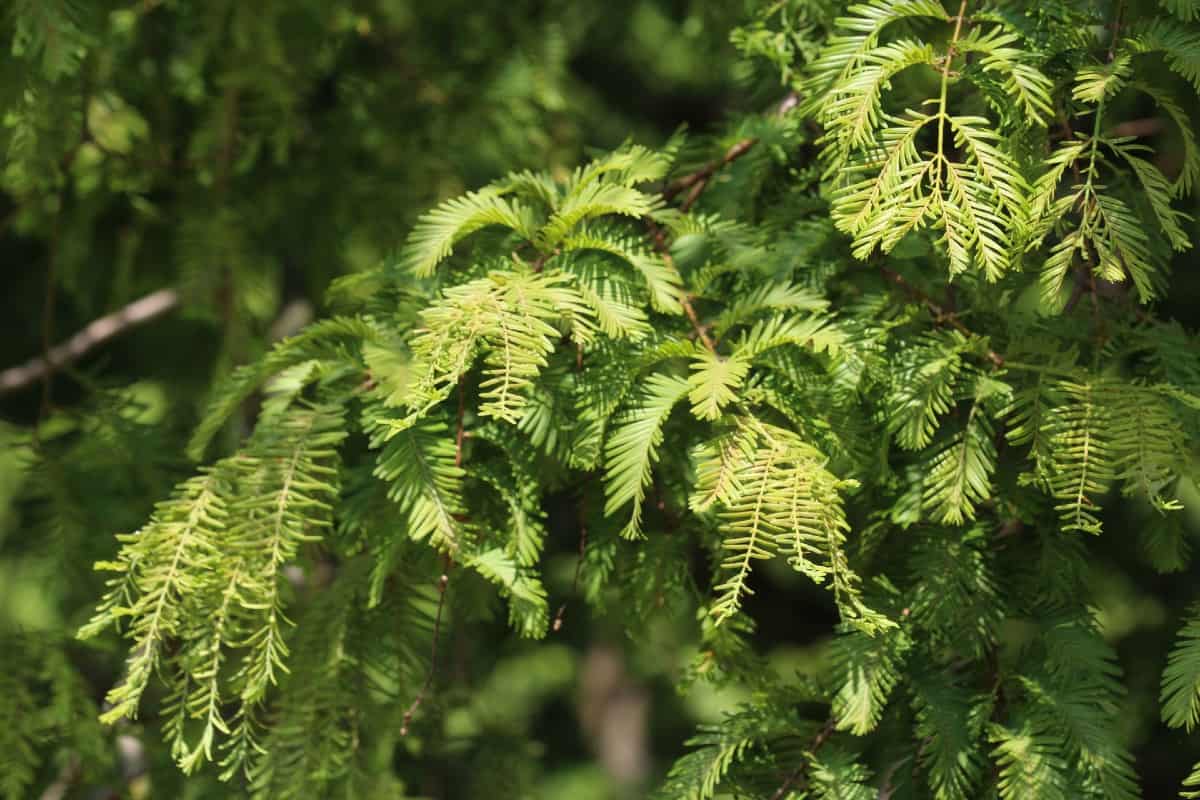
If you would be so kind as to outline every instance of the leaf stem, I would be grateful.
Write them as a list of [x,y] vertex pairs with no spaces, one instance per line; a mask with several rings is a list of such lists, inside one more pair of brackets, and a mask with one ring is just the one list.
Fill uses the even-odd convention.
[[[944,160],[944,136],[947,118],[948,85],[950,69],[955,53],[956,44],[960,36],[968,0],[962,0],[955,21],[955,26],[946,51],[942,72],[939,99],[937,153],[939,161]],[[937,173],[937,179],[940,185],[941,175],[940,168]]]
[[[803,778],[809,767],[809,761],[805,759],[787,778],[771,797],[771,800],[782,800],[795,785]],[[836,719],[831,716],[817,733],[807,748],[806,755],[810,756],[820,749],[832,735],[836,727]]]
[[430,667],[423,685],[403,716],[399,732],[401,737],[407,736],[412,718],[423,702],[428,693],[437,670],[438,660],[438,649],[449,574],[454,564],[449,555],[445,555],[444,570],[439,579],[438,586],[439,595],[434,624],[430,661]]

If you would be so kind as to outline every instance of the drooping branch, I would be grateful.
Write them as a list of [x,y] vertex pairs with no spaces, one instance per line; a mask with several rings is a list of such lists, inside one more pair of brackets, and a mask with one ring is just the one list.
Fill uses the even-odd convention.
[[180,299],[178,292],[172,288],[163,288],[143,297],[117,311],[95,320],[67,340],[51,348],[42,356],[34,358],[24,364],[7,369],[0,373],[0,395],[19,390],[48,376],[58,369],[76,360],[106,341],[131,328],[153,320],[173,310],[179,305]]

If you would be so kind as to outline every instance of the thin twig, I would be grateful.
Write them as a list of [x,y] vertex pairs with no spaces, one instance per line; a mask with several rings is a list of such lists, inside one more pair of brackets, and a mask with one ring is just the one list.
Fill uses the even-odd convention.
[[[792,772],[772,796],[770,800],[782,800],[806,773],[809,767],[808,761],[804,761]],[[832,715],[814,737],[806,751],[809,754],[815,753],[832,735],[836,726],[836,720]]]
[[[943,157],[944,151],[944,134],[948,123],[947,110],[947,102],[950,72],[952,63],[957,52],[956,47],[961,31],[967,4],[967,0],[962,0],[955,21],[955,26],[946,51],[941,77],[940,86],[939,112],[940,116],[937,129],[937,146],[936,153],[939,158]],[[942,172],[946,165],[939,165],[936,180],[940,184]]]
[[449,577],[449,573],[453,566],[453,562],[447,554],[444,563],[444,570],[439,579],[438,587],[439,597],[435,618],[431,648],[430,665],[423,685],[403,716],[399,732],[400,736],[407,736],[412,718],[424,701],[432,684],[438,665],[438,647],[446,595]]
[[[444,570],[439,579],[438,587],[439,595],[431,646],[430,667],[423,685],[403,716],[400,731],[400,736],[407,736],[410,720],[422,704],[431,686],[438,667],[438,648],[449,574],[455,563],[447,553],[444,557]],[[455,467],[461,467],[463,460],[465,401],[464,379],[460,377],[458,384],[458,404],[455,443]]]
[[55,370],[79,358],[95,347],[130,328],[152,320],[176,308],[179,304],[179,295],[175,289],[167,288],[158,290],[135,301],[117,311],[93,321],[69,339],[51,348],[42,355],[25,363],[0,372],[0,395],[20,389],[47,376]]
[[904,763],[908,756],[905,756],[898,759],[891,764],[884,773],[880,789],[877,800],[891,800],[897,788],[893,782],[893,778],[895,774]]
[[947,57],[943,69],[943,78],[948,76],[956,46],[959,39],[967,5],[967,0],[961,0],[957,16],[955,18],[955,26],[951,38],[947,53]]
[[1164,119],[1157,117],[1149,117],[1124,121],[1117,124],[1109,131],[1109,135],[1119,138],[1128,136],[1141,138],[1153,136],[1162,131],[1165,126]]
[[691,296],[685,293],[681,298],[681,304],[703,345],[712,353],[716,353],[716,345],[708,334],[704,325],[702,325],[691,302]]
[[[690,190],[681,206],[681,211],[687,213],[698,199],[715,173],[748,153],[760,140],[756,137],[747,137],[730,146],[723,156],[694,172],[673,181],[663,190],[662,195],[665,200],[670,201],[685,190]],[[799,104],[799,96],[794,92],[789,92],[776,108],[773,115],[783,116]]]
[[[1075,141],[1075,134],[1069,119],[1064,110],[1061,114],[1061,125],[1064,136],[1064,141]],[[1078,163],[1079,159],[1072,159],[1071,167],[1075,183],[1079,184],[1083,182]]]
[[[897,272],[885,266],[881,266],[880,270],[884,277],[924,304],[933,315],[936,323],[947,323],[964,335],[969,337],[974,335],[972,331],[964,325],[954,312],[948,311],[919,289],[910,283]],[[997,369],[1004,366],[1004,358],[993,350],[989,349],[985,355]]]
[[[715,172],[749,152],[760,140],[749,137],[738,142],[727,150],[723,157],[688,175],[673,181],[661,194],[668,202],[685,189],[691,189],[680,210],[688,212]],[[886,267],[881,267],[884,276],[924,304],[933,314],[937,323],[947,323],[966,336],[973,335],[953,310],[947,310],[923,292],[910,284],[898,273]],[[692,304],[692,296],[685,293],[681,298],[681,304],[699,339],[710,352],[716,353],[715,343],[700,320]],[[671,265],[669,246],[661,229],[653,220],[648,217],[643,220],[648,226],[655,248],[666,262]],[[960,35],[968,0],[962,0],[957,17],[943,76],[947,77],[954,46]],[[800,102],[794,92],[790,93],[777,109],[776,114],[784,114]],[[987,357],[997,369],[1004,365],[1004,358],[989,348]]]
[[800,99],[798,94],[794,91],[790,91],[777,106],[775,113],[778,116],[784,116],[799,105]]
[[531,266],[533,272],[538,273],[542,272],[545,264],[548,260],[558,255],[562,252],[562,248],[560,246],[552,251],[540,254]]
[[663,198],[669,201],[686,189],[691,189],[680,209],[686,213],[698,198],[709,180],[717,171],[740,158],[750,151],[758,142],[758,138],[750,137],[739,141],[730,147],[721,158],[709,163],[699,170],[674,181],[663,191]]
[[[715,173],[743,156],[756,146],[760,140],[755,137],[748,137],[737,142],[729,148],[721,158],[709,163],[697,171],[671,182],[662,192],[663,200],[670,201],[682,191],[689,190],[680,210],[685,213],[689,212],[707,186]],[[681,304],[699,339],[710,352],[716,353],[716,345],[701,322],[692,304],[692,296],[685,293],[681,298]],[[672,261],[664,234],[651,218],[646,217],[645,221],[650,231],[655,247],[668,266],[672,266]],[[790,92],[776,107],[774,114],[778,116],[784,115],[800,102],[795,92]]]
[[[571,590],[572,595],[577,594],[588,541],[588,530],[586,520],[585,495],[580,498],[578,516],[579,534],[577,558]],[[552,631],[557,632],[562,628],[566,607],[565,600],[558,609],[552,624]]]
[[1003,523],[997,531],[995,538],[999,540],[1019,535],[1024,531],[1025,527],[1023,522],[1020,519],[1012,518]]
[[[1085,291],[1090,295],[1093,318],[1093,322],[1101,339],[1104,338],[1103,320],[1098,299],[1094,274],[1095,264],[1091,249],[1085,246],[1083,252],[1086,264],[1077,275],[1075,285],[1064,309],[1067,314],[1072,312]],[[1096,110],[1093,128],[1087,186],[1091,187],[1095,177],[1096,149],[1102,119],[1103,99]],[[1107,56],[1108,63],[1113,61],[1120,33],[1123,2],[1118,2],[1112,24],[1112,36]],[[1094,209],[1096,201],[1094,195],[1088,199],[1089,206]],[[1078,181],[1078,170],[1073,162],[1073,166]]]
[[1120,0],[1117,4],[1116,11],[1112,25],[1112,36],[1106,60],[1110,63],[1114,60],[1116,48],[1119,40],[1121,29],[1124,6],[1123,0]]
[[[712,339],[708,334],[705,327],[701,322],[691,302],[691,295],[684,293],[680,299],[681,305],[700,340],[709,351],[715,353],[716,347]],[[655,248],[668,267],[674,269],[673,262],[665,236],[661,228],[649,217],[644,217],[643,221],[648,229]]]

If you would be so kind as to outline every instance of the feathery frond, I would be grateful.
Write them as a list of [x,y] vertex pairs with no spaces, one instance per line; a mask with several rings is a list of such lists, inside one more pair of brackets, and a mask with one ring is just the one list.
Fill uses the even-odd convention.
[[[757,715],[746,714],[724,720],[722,725],[703,728],[685,744],[695,749],[676,761],[667,777],[664,789],[672,792],[671,796],[688,800],[709,800],[717,796],[718,788],[732,766],[744,757],[749,750],[757,746],[763,733]],[[747,717],[744,723],[739,717]]]
[[[951,112],[948,92],[951,61],[960,54],[979,58],[981,71],[1001,74],[1003,88],[1036,122],[1050,116],[1050,81],[1022,57],[1015,34],[998,27],[972,31],[960,40],[961,20],[950,18],[939,4],[911,3],[889,4],[876,3],[853,6],[854,17],[839,18],[838,25],[855,33],[830,37],[824,56],[812,65],[813,85],[822,87],[813,107],[826,130],[823,140],[826,173],[834,182],[832,217],[837,227],[854,238],[853,253],[864,259],[877,248],[887,254],[908,234],[928,223],[941,229],[951,276],[976,268],[993,282],[1008,270],[1014,234],[1022,227],[1024,199],[1029,189],[1003,139],[986,118]],[[935,110],[925,114],[911,108],[888,110],[882,97],[900,71],[920,65],[941,70],[941,95],[928,101]],[[885,25],[907,16],[928,16],[956,22],[945,53],[915,39],[901,39],[879,46],[878,34]],[[924,133],[936,137],[936,150],[923,149]]]
[[199,590],[198,575],[216,568],[211,562],[219,553],[220,532],[225,523],[230,492],[226,470],[218,468],[184,481],[176,489],[171,499],[160,503],[148,524],[136,533],[124,536],[119,561],[98,563],[96,568],[119,573],[108,582],[111,588],[99,604],[96,614],[80,631],[80,636],[88,639],[108,627],[121,625],[127,617],[132,620],[126,632],[133,643],[123,682],[109,693],[110,720],[135,716],[141,697],[157,667],[164,646],[180,633],[186,617],[181,614],[186,597]]
[[494,272],[483,278],[444,290],[441,300],[422,313],[422,325],[411,343],[412,357],[405,403],[411,412],[408,417],[389,423],[397,431],[417,420],[446,398],[480,355],[484,364],[479,413],[515,424],[520,420],[527,393],[557,344],[560,334],[551,323],[563,319],[591,322],[591,312],[576,291],[568,286],[564,275],[508,272]]
[[464,514],[462,481],[465,473],[455,462],[455,440],[444,422],[429,420],[397,433],[384,444],[374,475],[388,484],[388,496],[406,517],[409,537],[419,541],[428,540],[436,549],[454,552],[459,548],[468,534],[461,520]]
[[632,502],[632,515],[622,530],[622,537],[635,538],[641,535],[642,506],[647,488],[652,478],[651,470],[663,437],[662,429],[672,409],[689,390],[689,382],[657,371],[646,378],[635,398],[616,418],[613,429],[605,445],[605,513],[611,516]]
[[725,493],[729,498],[719,513],[723,535],[722,547],[729,553],[721,563],[726,579],[714,588],[719,593],[711,612],[721,621],[737,613],[744,595],[752,592],[748,585],[753,561],[773,558],[780,551],[787,553],[790,566],[819,584],[828,581],[846,621],[870,631],[888,627],[889,621],[863,604],[858,577],[850,567],[844,547],[847,526],[840,493],[854,484],[838,480],[825,469],[826,458],[791,432],[751,420],[744,423],[758,434],[755,451],[740,467]]
[[[341,412],[337,408],[296,406],[282,411],[280,418],[261,423],[242,454],[229,458],[181,486],[175,498],[162,505],[148,526],[126,539],[119,562],[105,566],[123,573],[81,636],[91,636],[107,625],[131,618],[125,634],[134,643],[123,680],[109,692],[105,722],[134,715],[152,674],[162,673],[167,684],[166,730],[175,758],[186,773],[213,759],[219,737],[224,737],[228,755],[222,762],[229,772],[239,767],[254,749],[257,711],[287,666],[284,566],[295,559],[302,544],[317,540],[330,523],[331,501],[337,493],[336,449],[345,434]],[[173,649],[171,670],[161,669],[162,654],[167,646]],[[232,717],[225,706],[237,702]]]
[[930,443],[943,415],[949,410],[959,374],[962,368],[961,353],[966,343],[961,337],[956,336],[948,340],[930,338],[919,347],[909,349],[902,354],[896,377],[896,385],[888,399],[890,411],[889,428],[895,435],[899,445],[910,450],[920,450]]
[[545,590],[531,569],[520,565],[501,549],[493,549],[471,556],[465,563],[488,580],[498,585],[508,600],[510,608],[510,623],[521,635],[536,638],[544,636],[548,629],[547,598]]
[[980,744],[984,736],[990,704],[986,698],[976,696],[955,683],[953,676],[943,673],[927,678],[919,678],[912,684],[917,721],[915,732],[926,743],[924,765],[929,775],[928,781],[935,800],[967,800],[976,796],[985,769]]
[[1065,529],[1099,534],[1101,523],[1095,512],[1098,496],[1105,492],[1115,477],[1115,460],[1110,436],[1111,424],[1110,409],[1098,399],[1096,387],[1091,384],[1062,381],[1058,387],[1065,401],[1055,411],[1051,437],[1052,463],[1049,484]]
[[1167,725],[1175,728],[1184,727],[1190,732],[1200,723],[1200,613],[1194,608],[1191,614],[1179,632],[1175,645],[1170,654],[1162,676],[1161,692],[1162,718]]
[[1019,800],[1030,797],[1038,797],[1047,800],[1069,800],[1070,785],[1067,776],[1067,764],[1058,750],[1054,736],[1035,731],[1027,724],[1015,729],[993,724],[989,729],[989,738],[994,746],[993,755],[999,768],[998,791],[1002,800]]
[[893,691],[900,682],[904,660],[911,647],[911,642],[903,631],[893,630],[873,637],[856,630],[845,630],[833,640],[834,656],[839,686],[833,698],[833,711],[839,729],[861,737],[875,729],[882,717]]
[[427,277],[433,274],[437,267],[451,252],[455,243],[487,226],[502,226],[529,238],[534,235],[529,212],[505,197],[503,190],[489,187],[463,196],[449,199],[422,217],[409,235],[402,267],[417,277]]

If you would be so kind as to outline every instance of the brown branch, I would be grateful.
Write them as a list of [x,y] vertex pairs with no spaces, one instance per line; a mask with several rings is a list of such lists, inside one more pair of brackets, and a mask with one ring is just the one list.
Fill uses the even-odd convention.
[[532,271],[536,273],[542,272],[545,264],[548,260],[558,255],[562,252],[562,248],[558,247],[552,251],[540,254],[532,264]]
[[[681,304],[699,339],[710,352],[716,353],[715,344],[700,321],[691,301],[692,297],[685,292],[680,299]],[[643,221],[647,226],[655,249],[670,268],[674,269],[673,262],[665,236],[661,228],[649,217],[644,217]]]
[[681,208],[686,213],[698,198],[709,180],[717,171],[740,158],[750,151],[758,142],[758,138],[750,137],[739,141],[730,147],[721,158],[709,163],[699,170],[676,180],[669,184],[662,194],[665,199],[669,201],[684,190],[691,189]]
[[775,112],[777,116],[784,116],[793,109],[797,107],[800,101],[799,96],[795,91],[790,91],[778,105]]
[[[1060,123],[1063,141],[1073,141],[1075,137],[1074,131],[1065,112],[1060,112]],[[1078,164],[1078,159],[1073,159],[1071,163],[1071,167],[1075,183],[1078,184],[1082,182],[1081,173]]]
[[[756,137],[747,137],[730,146],[721,158],[713,161],[696,171],[669,183],[662,193],[664,200],[670,201],[685,190],[690,190],[680,208],[684,213],[688,212],[701,195],[716,172],[742,157],[757,145],[760,140]],[[774,115],[783,116],[799,104],[799,96],[794,92],[790,92],[776,107]]]
[[706,331],[706,327],[702,325],[691,302],[691,296],[685,293],[681,298],[681,304],[689,320],[693,326],[699,338],[708,351],[716,353],[716,345]]
[[897,788],[893,781],[894,777],[907,758],[907,755],[892,762],[885,772],[883,773],[881,787],[878,795],[877,800],[892,800]]
[[1024,524],[1020,519],[1012,518],[1003,523],[997,531],[995,539],[1003,539],[1019,535],[1023,532],[1025,528]]
[[953,58],[957,51],[956,45],[960,36],[967,5],[967,0],[961,0],[960,6],[957,14],[955,18],[955,25],[948,48],[942,74],[943,81],[949,74]]
[[400,736],[407,736],[411,720],[424,701],[432,684],[438,665],[438,647],[449,575],[454,563],[448,554],[444,562],[444,570],[439,579],[438,585],[439,597],[435,618],[431,648],[430,665],[423,685],[403,716],[399,732]]
[[[729,148],[721,158],[709,163],[697,171],[671,182],[661,193],[664,200],[669,201],[685,190],[689,192],[679,209],[686,214],[699,198],[716,172],[745,155],[761,141],[755,137],[748,137],[737,142]],[[710,352],[716,353],[716,345],[701,322],[692,304],[692,296],[685,293],[681,298],[681,304],[699,339]],[[645,217],[645,221],[650,231],[656,249],[669,266],[673,266],[668,244],[661,229],[651,218]],[[781,117],[799,104],[799,96],[794,92],[790,92],[776,107],[774,114]]]
[[21,389],[34,382],[47,377],[57,369],[79,358],[92,349],[128,329],[152,320],[176,308],[181,300],[176,289],[164,288],[147,295],[117,311],[93,321],[69,339],[51,348],[42,355],[25,363],[0,372],[0,395]]
[[1074,270],[1074,284],[1072,291],[1064,308],[1064,312],[1069,315],[1074,309],[1081,298],[1087,286],[1087,277],[1086,279],[1087,268],[1080,267]]
[[[770,800],[782,800],[792,788],[797,786],[798,782],[804,777],[809,767],[809,763],[805,761],[798,766],[787,778],[781,786],[775,791]],[[809,754],[816,753],[832,735],[836,726],[836,719],[832,715],[817,733],[805,751]]]
[[[965,326],[954,312],[946,310],[926,294],[903,278],[899,273],[885,266],[881,266],[880,270],[884,277],[915,299],[920,301],[932,314],[936,323],[947,323],[965,336],[974,336],[973,332]],[[986,354],[988,358],[996,368],[1004,367],[1004,359],[993,350],[989,349]]]
[[[690,190],[680,208],[685,214],[689,211],[705,188],[713,175],[720,169],[745,155],[760,141],[756,138],[747,138],[736,143],[727,150],[723,157],[688,175],[681,177],[667,186],[661,195],[669,202],[682,191]],[[911,285],[898,273],[886,267],[881,267],[884,276],[909,294],[922,302],[930,311],[938,324],[947,323],[966,336],[973,336],[972,332],[964,325],[953,310],[947,310],[915,286]],[[699,339],[710,352],[716,353],[715,343],[700,320],[692,304],[692,297],[685,293],[681,298],[681,304]],[[669,248],[662,229],[648,216],[645,221],[649,229],[656,249],[667,263],[671,265]],[[955,27],[950,46],[952,50],[960,34],[965,15],[967,0],[962,0],[955,22]],[[780,104],[775,113],[783,114],[795,107],[800,100],[793,91]],[[1005,359],[990,348],[985,355],[997,369],[1003,366]],[[948,71],[952,54],[949,52],[944,68]],[[1070,131],[1069,124],[1064,120],[1065,130]]]

